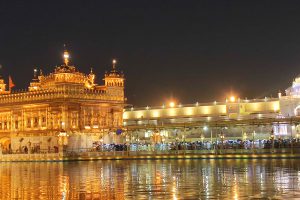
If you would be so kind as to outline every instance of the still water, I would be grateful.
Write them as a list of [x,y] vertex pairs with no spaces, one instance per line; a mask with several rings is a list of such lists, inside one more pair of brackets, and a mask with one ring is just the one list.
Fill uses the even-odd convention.
[[144,161],[132,160],[126,161],[118,161],[70,162],[66,163],[58,162],[49,163],[45,162],[17,163],[0,163],[1,182],[0,185],[0,199],[120,199],[217,199],[283,199],[287,200],[294,199],[300,199],[300,160],[147,160]]

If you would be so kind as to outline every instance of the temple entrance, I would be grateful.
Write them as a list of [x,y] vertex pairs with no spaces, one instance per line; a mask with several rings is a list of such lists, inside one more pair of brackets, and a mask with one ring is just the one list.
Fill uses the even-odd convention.
[[294,110],[295,117],[296,116],[300,116],[300,105],[298,105]]
[[0,144],[2,148],[2,152],[5,153],[9,152],[9,151],[11,148],[11,141],[9,137],[3,137],[1,138],[0,139]]

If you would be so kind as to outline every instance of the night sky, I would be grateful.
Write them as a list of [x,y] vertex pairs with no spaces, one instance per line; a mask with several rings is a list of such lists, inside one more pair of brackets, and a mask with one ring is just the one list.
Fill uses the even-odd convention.
[[111,0],[103,1],[15,1],[0,1],[0,63],[3,68],[3,74],[6,79],[11,75],[18,89],[27,87],[32,77],[34,67],[41,67],[45,73],[51,72],[55,66],[62,63],[63,44],[66,44],[71,56],[71,62],[81,71],[87,73],[92,66],[97,76],[97,81],[102,83],[102,78],[105,71],[110,69],[112,59],[117,58],[119,67],[123,70],[126,76],[126,95],[129,103],[137,106],[160,105],[172,98],[181,103],[207,102],[216,100],[220,101],[232,93],[242,98],[262,98],[266,96],[276,96],[278,90],[284,90],[300,72],[300,1],[294,1],[284,0],[280,1],[270,0],[228,1],[224,0],[192,1],[187,0],[175,1],[151,0],[147,1],[139,0],[135,1],[125,0],[115,1]]

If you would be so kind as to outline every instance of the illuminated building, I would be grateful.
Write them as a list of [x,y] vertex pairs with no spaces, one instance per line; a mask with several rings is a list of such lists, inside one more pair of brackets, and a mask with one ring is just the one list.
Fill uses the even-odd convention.
[[232,119],[241,119],[247,117],[265,117],[269,116],[273,117],[277,116],[280,111],[280,104],[278,98],[265,99],[253,100],[243,100],[239,99],[238,101],[234,102],[229,101],[227,102],[198,103],[194,104],[182,105],[175,106],[173,105],[168,107],[164,106],[160,107],[136,108],[127,108],[123,115],[125,123],[133,123],[136,121],[154,120],[153,123],[157,119],[163,119],[171,121],[174,120],[178,122],[188,122],[196,120],[200,120],[225,119],[225,118]]
[[64,145],[68,144],[68,148],[83,148],[92,147],[93,142],[97,141],[101,138],[105,140],[113,140],[116,136],[109,133],[121,128],[123,120],[122,116],[125,98],[124,95],[124,75],[116,69],[116,62],[114,59],[112,69],[104,75],[104,85],[99,85],[95,82],[96,76],[91,69],[90,74],[85,74],[78,71],[74,66],[70,65],[69,58],[69,54],[65,49],[64,54],[64,64],[55,67],[54,72],[47,74],[43,74],[41,70],[34,69],[34,76],[27,90],[13,92],[6,90],[6,85],[2,77],[0,80],[0,141],[3,150],[21,151],[24,146],[28,148],[52,149],[56,146]]
[[133,131],[136,129],[140,130],[138,134],[141,140],[151,140],[156,143],[158,141],[156,135],[162,135],[162,131],[168,132],[170,136],[166,138],[161,137],[160,141],[177,137],[180,141],[187,140],[199,140],[200,138],[208,140],[225,135],[225,139],[243,139],[256,137],[256,139],[269,139],[272,135],[276,137],[296,137],[300,129],[299,125],[300,107],[300,75],[294,81],[291,87],[286,90],[285,96],[278,92],[278,98],[272,98],[254,99],[250,100],[237,98],[233,96],[230,97],[223,102],[199,103],[184,105],[180,104],[176,105],[172,102],[163,106],[139,108],[132,107],[125,109],[123,116],[124,122],[124,126]]
[[[63,55],[64,64],[55,67],[54,72],[46,75],[40,70],[34,69],[33,78],[27,90],[12,92],[11,88],[13,84],[10,77],[9,82],[9,90],[7,90],[5,80],[0,76],[0,143],[3,150],[23,151],[22,147],[52,150],[56,147],[65,145],[69,149],[91,148],[95,142],[106,143],[145,142],[162,143],[171,141],[212,140],[212,138],[227,139],[267,139],[271,137],[298,137],[300,129],[298,125],[300,113],[300,77],[296,78],[291,87],[286,90],[286,96],[279,93],[277,98],[249,99],[242,99],[232,96],[222,102],[199,103],[184,105],[172,101],[162,106],[155,107],[149,106],[142,108],[130,108],[124,109],[125,98],[124,93],[124,75],[116,69],[116,60],[113,60],[112,69],[104,77],[104,85],[99,85],[95,82],[96,76],[91,69],[89,74],[80,73],[74,66],[69,64],[69,54],[66,50]],[[126,131],[123,135],[116,130]]]

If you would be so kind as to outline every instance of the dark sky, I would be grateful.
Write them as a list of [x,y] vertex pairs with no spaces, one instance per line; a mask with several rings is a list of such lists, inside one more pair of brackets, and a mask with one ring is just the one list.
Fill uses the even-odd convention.
[[54,66],[62,62],[61,57],[64,42],[66,43],[73,59],[71,61],[81,71],[88,72],[91,66],[98,76],[98,82],[102,80],[104,71],[109,69],[112,58],[117,58],[126,76],[126,94],[128,102],[137,106],[154,105],[160,105],[172,97],[183,103],[205,102],[217,100],[224,100],[225,96],[234,93],[243,98],[261,98],[272,95],[276,96],[277,90],[283,90],[290,85],[294,77],[300,73],[300,1],[294,1],[284,0],[280,1],[246,0],[229,1],[223,0],[194,1],[188,0],[164,0],[135,1],[125,0],[115,1],[111,0],[103,1],[16,1],[0,1],[0,63],[3,67],[3,72],[6,77],[10,73],[18,88],[27,87],[32,77],[33,67],[38,66],[48,73],[52,71]]

